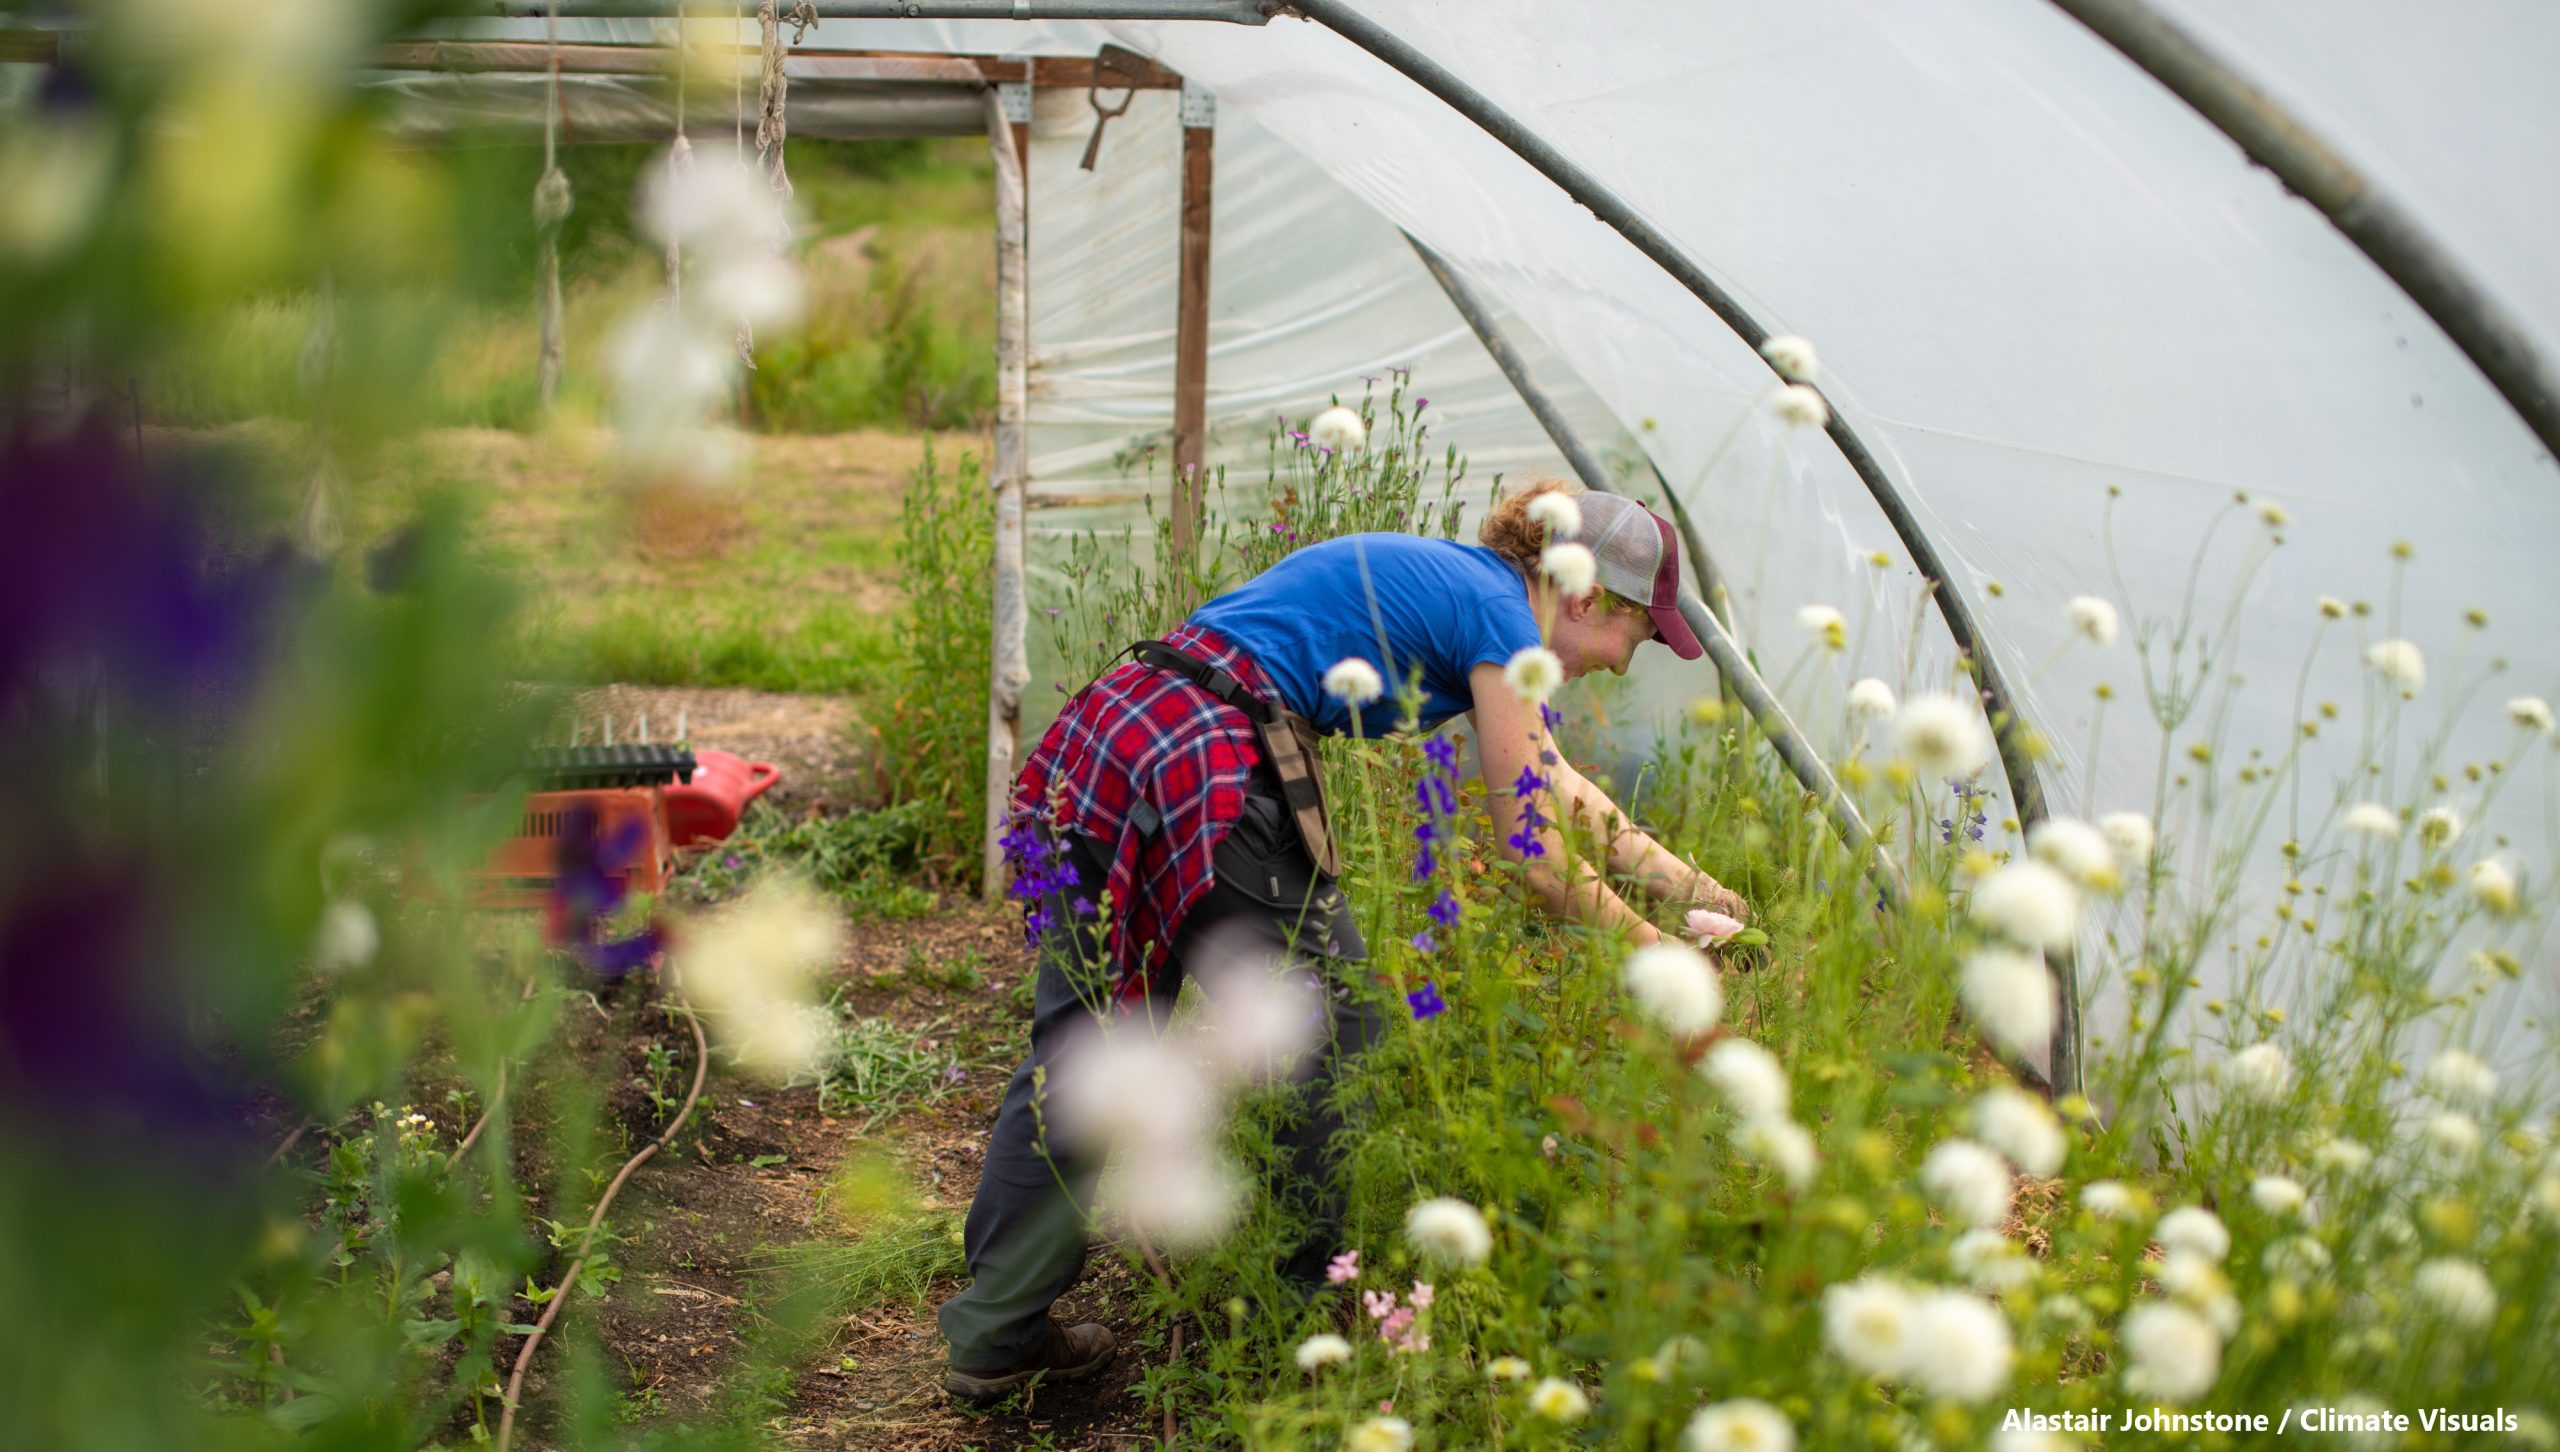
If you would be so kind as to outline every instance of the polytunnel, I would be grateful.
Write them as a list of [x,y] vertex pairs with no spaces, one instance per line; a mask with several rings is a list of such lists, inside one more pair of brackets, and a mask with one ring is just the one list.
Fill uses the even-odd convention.
[[[2423,15],[2386,3],[1810,3],[1774,8],[1627,0],[1599,12],[1529,4],[1380,0],[1259,10],[1158,5],[1012,5],[1009,19],[863,19],[878,6],[836,6],[811,46],[887,55],[1081,58],[1121,46],[1179,77],[1151,88],[1027,87],[1030,270],[1026,489],[1033,616],[1084,531],[1144,528],[1147,491],[1169,508],[1167,474],[1133,465],[1175,422],[1185,135],[1213,133],[1203,462],[1259,469],[1273,424],[1401,367],[1478,479],[1567,466],[1412,245],[1441,257],[1586,451],[1638,462],[1673,491],[1728,578],[1732,621],[1817,749],[1836,761],[1856,753],[1844,688],[1872,674],[1904,694],[1955,678],[1950,612],[1978,633],[2012,774],[2039,776],[2053,809],[2088,815],[2155,804],[2209,723],[2232,750],[2301,757],[2305,778],[2348,798],[2352,741],[2302,737],[2323,703],[2372,699],[2362,650],[2385,635],[2496,679],[2408,705],[2448,763],[2497,762],[2513,743],[2495,700],[2560,678],[2546,542],[2560,534],[2549,357],[2560,344],[2560,201],[2530,182],[2559,163],[2560,103],[2539,72],[2560,41],[2560,15],[2526,0],[2483,0]],[[1753,329],[1815,342],[1835,438],[1780,422]],[[2533,1061],[2559,983],[2548,961],[2524,976],[2497,1051],[2516,1067]],[[2545,870],[2544,804],[2509,793],[2477,829]],[[642,3],[583,4],[553,23],[584,39],[663,40]],[[2121,606],[2131,638],[2076,648],[2065,601],[2090,594]],[[1617,717],[1659,720],[1713,683],[1703,664],[1693,679],[1652,678]],[[2303,195],[2233,137],[2308,154],[2339,196]],[[1064,685],[1035,628],[1022,730],[1036,732]],[[2203,679],[2174,680],[2181,618],[2223,645]],[[1800,610],[1841,610],[1851,648],[1810,660]],[[2083,1035],[2099,1043],[2124,1010],[2117,984],[2087,984]],[[452,22],[453,36],[539,40],[545,20]],[[1988,820],[2014,830],[2021,808],[1997,769]],[[1724,295],[1713,308],[1663,264],[1670,257]],[[1945,605],[1933,604],[1915,546],[1940,562]],[[2169,855],[2205,850],[2164,816]],[[927,129],[920,102],[886,129]]]

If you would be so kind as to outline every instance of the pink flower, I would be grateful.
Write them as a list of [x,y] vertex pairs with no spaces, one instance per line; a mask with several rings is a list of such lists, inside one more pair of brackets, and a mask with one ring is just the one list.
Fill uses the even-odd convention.
[[1356,1280],[1359,1274],[1358,1251],[1354,1249],[1340,1253],[1329,1261],[1326,1272],[1327,1281],[1331,1284],[1340,1285]]
[[1708,909],[1693,909],[1686,914],[1687,932],[1704,942],[1713,942],[1733,936],[1741,931],[1743,925],[1737,920],[1725,914]]
[[1428,1283],[1417,1281],[1409,1298],[1411,1306],[1417,1311],[1429,1308],[1433,1303],[1435,1297],[1434,1288]]
[[1362,1303],[1368,1315],[1375,1319],[1384,1320],[1397,1309],[1397,1298],[1392,1292],[1378,1291],[1367,1291],[1362,1293]]
[[1409,1307],[1398,1306],[1381,1321],[1378,1328],[1380,1339],[1391,1342],[1404,1340],[1415,1319],[1415,1311]]

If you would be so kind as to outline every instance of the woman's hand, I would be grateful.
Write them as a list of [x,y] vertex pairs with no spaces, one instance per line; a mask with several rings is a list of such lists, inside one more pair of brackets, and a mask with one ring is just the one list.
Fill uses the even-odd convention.
[[1736,893],[1719,883],[1702,871],[1693,867],[1694,881],[1687,890],[1685,905],[1705,908],[1744,922],[1749,920],[1748,904]]

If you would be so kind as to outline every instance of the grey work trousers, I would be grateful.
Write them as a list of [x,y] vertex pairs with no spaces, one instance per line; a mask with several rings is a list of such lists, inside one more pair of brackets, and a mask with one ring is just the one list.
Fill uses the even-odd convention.
[[[979,1374],[1006,1370],[1025,1361],[1045,1337],[1050,1306],[1080,1279],[1087,1253],[1087,1214],[1104,1157],[1099,1151],[1044,1134],[1035,1099],[1055,1094],[1060,1051],[1083,1023],[1104,1012],[1119,1012],[1159,1030],[1171,1015],[1187,955],[1213,934],[1299,955],[1295,972],[1325,973],[1365,958],[1365,948],[1334,883],[1317,876],[1272,786],[1257,775],[1244,811],[1216,853],[1214,885],[1189,910],[1145,1001],[1113,1009],[1094,943],[1098,922],[1072,910],[1076,898],[1100,898],[1106,867],[1099,844],[1071,834],[1058,844],[1077,881],[1046,896],[1049,926],[1039,939],[1029,1053],[1009,1083],[985,1153],[981,1179],[964,1227],[964,1247],[972,1281],[938,1310],[952,1367]],[[1301,1287],[1320,1284],[1325,1263],[1337,1248],[1345,1203],[1333,1141],[1343,1122],[1327,1101],[1337,1058],[1366,1049],[1383,1027],[1366,997],[1337,981],[1320,983],[1331,1018],[1327,1040],[1298,1060],[1292,1079],[1305,1103],[1278,1139],[1291,1167],[1282,1198],[1307,1229],[1280,1271]]]

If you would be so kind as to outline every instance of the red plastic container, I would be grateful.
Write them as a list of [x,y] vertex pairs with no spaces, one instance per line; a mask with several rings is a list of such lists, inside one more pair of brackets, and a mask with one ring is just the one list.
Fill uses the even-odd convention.
[[695,748],[696,768],[690,783],[670,783],[658,789],[663,802],[671,846],[680,847],[725,839],[735,830],[747,805],[781,779],[781,769],[770,763],[748,761],[732,753],[710,748]]

